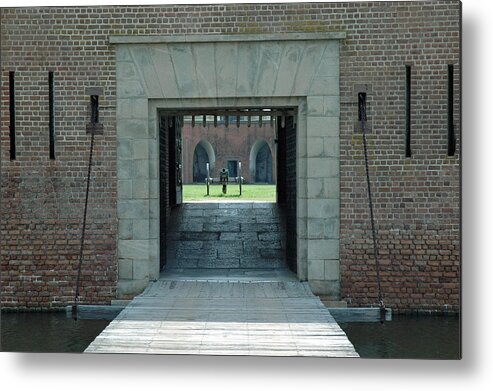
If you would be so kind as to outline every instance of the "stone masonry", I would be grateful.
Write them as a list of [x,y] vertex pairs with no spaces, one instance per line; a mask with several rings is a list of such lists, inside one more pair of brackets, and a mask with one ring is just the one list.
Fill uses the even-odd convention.
[[172,210],[168,233],[167,263],[166,269],[187,268],[269,269],[286,268],[285,255],[285,225],[279,207],[274,203],[241,203],[189,203]]

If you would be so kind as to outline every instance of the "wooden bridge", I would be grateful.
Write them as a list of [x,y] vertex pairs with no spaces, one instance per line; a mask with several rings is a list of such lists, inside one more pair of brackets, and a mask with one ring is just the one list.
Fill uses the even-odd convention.
[[312,294],[307,284],[288,278],[223,278],[219,279],[199,278],[176,278],[172,276],[163,278],[153,283],[130,303],[87,348],[84,352],[93,353],[195,354],[210,355],[306,356],[335,357],[359,357],[346,335],[319,299]]

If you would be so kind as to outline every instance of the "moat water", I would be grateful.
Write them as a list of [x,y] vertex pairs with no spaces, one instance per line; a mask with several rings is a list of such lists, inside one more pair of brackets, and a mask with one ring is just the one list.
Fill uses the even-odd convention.
[[[437,317],[425,316],[419,317],[399,316],[390,321],[383,324],[377,323],[344,323],[340,324],[362,358],[442,359],[459,359],[461,354],[460,331],[460,322],[458,317]],[[76,321],[67,317],[65,313],[1,313],[1,340],[0,351],[7,352],[83,352],[86,348],[109,323],[109,320],[92,320],[80,319]]]

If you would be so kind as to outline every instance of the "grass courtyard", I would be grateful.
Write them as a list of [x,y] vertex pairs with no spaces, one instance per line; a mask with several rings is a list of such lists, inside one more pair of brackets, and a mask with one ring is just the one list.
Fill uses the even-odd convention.
[[183,185],[184,202],[197,201],[253,201],[276,202],[276,185],[262,185],[244,184],[242,187],[242,195],[239,194],[239,185],[235,183],[228,185],[227,194],[222,194],[222,186],[219,184],[214,184],[210,186],[210,195],[207,197],[207,189],[205,184],[193,184]]

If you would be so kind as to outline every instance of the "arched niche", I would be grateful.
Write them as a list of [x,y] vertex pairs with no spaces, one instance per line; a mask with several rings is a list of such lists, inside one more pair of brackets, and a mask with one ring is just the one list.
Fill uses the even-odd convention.
[[206,140],[201,140],[196,146],[194,150],[193,159],[193,182],[203,182],[206,177],[206,163],[209,163],[210,167],[210,172],[211,176],[214,169],[215,163],[215,155],[214,150],[211,144]]
[[250,152],[249,165],[250,175],[252,182],[265,183],[273,183],[272,155],[272,153],[268,144],[265,140],[257,140],[253,145]]

